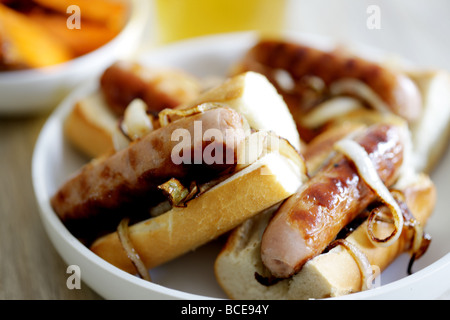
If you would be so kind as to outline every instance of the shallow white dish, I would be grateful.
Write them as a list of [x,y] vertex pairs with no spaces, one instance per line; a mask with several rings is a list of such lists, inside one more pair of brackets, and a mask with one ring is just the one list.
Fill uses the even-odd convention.
[[0,72],[0,115],[14,115],[33,114],[46,112],[53,108],[72,90],[84,80],[100,72],[111,63],[117,59],[130,57],[137,49],[140,44],[141,37],[147,23],[148,14],[150,10],[147,0],[130,0],[131,9],[129,18],[125,26],[117,36],[105,45],[89,53],[64,63],[50,67],[26,70],[4,72]]
[[[49,199],[68,175],[83,165],[87,160],[70,147],[63,136],[62,129],[63,121],[76,99],[95,89],[97,82],[91,82],[77,89],[66,98],[49,118],[38,139],[33,157],[32,175],[35,192],[43,224],[54,246],[68,265],[76,265],[80,267],[82,280],[103,297],[109,299],[204,299],[227,298],[215,281],[213,270],[214,258],[222,246],[219,240],[151,271],[152,277],[155,283],[150,283],[117,269],[94,254],[69,233],[52,210]],[[438,201],[435,212],[426,229],[433,237],[432,244],[426,255],[414,264],[414,275],[406,276],[408,256],[404,255],[395,261],[381,276],[381,286],[369,291],[348,295],[341,299],[434,299],[439,297],[450,288],[450,234],[447,230],[450,225],[450,215],[446,212],[450,204],[448,181],[450,181],[450,152],[448,152],[433,175],[438,191]],[[213,76],[225,76],[229,67],[257,40],[253,33],[235,33],[199,38],[173,44],[153,51],[144,55],[140,62],[152,65],[163,65],[181,68],[200,77]],[[296,37],[312,44],[329,45],[332,40],[305,35]]]

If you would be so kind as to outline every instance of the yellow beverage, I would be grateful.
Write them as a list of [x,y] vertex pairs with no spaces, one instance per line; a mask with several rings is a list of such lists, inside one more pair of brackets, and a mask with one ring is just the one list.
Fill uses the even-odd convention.
[[156,7],[158,22],[158,33],[160,42],[164,43],[191,37],[208,34],[228,32],[254,30],[266,35],[276,35],[282,30],[284,22],[285,4],[285,0],[156,0]]

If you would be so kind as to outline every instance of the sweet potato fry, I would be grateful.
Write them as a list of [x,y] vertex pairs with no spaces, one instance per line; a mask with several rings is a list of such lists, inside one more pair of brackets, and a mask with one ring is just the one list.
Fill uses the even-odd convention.
[[115,37],[117,33],[104,25],[91,21],[82,21],[80,29],[69,29],[66,24],[67,20],[66,15],[45,12],[41,10],[34,10],[28,14],[29,20],[38,24],[62,44],[69,48],[73,52],[75,56],[79,56],[94,50],[103,45]]
[[91,20],[105,25],[110,29],[117,32],[122,28],[127,17],[127,6],[128,0],[32,0],[36,3],[46,8],[52,9],[63,14],[67,14],[67,8],[72,5],[76,5],[80,8],[81,14],[81,18],[84,20]]
[[3,59],[7,59],[2,63],[14,66],[20,66],[24,68],[38,68],[58,64],[70,60],[73,56],[70,50],[51,36],[38,24],[31,21],[23,14],[15,11],[0,3],[0,31],[3,44],[2,53]]

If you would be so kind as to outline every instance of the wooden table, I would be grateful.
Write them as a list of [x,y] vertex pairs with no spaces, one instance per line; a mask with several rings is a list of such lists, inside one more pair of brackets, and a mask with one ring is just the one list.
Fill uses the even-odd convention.
[[[0,118],[0,299],[102,299],[84,283],[80,290],[69,290],[66,285],[67,276],[66,266],[51,244],[40,221],[31,181],[31,159],[34,145],[40,130],[48,115],[17,118]],[[361,42],[403,55],[420,64],[450,69],[448,34],[450,30],[450,2],[446,0],[421,1],[399,0],[392,1],[344,0],[321,0],[317,1],[293,0],[293,8],[289,10],[287,29],[297,31],[319,33],[340,39]],[[380,3],[381,15],[381,29],[369,29],[366,24],[368,16],[366,9],[372,3]],[[427,8],[422,7],[426,2]]]
[[75,289],[69,290],[66,285],[67,276],[71,275],[66,273],[67,267],[53,247],[41,223],[32,185],[31,174],[31,161],[34,145],[40,130],[48,115],[32,117],[18,118],[0,118],[0,299],[99,299],[100,297],[87,286],[82,283],[80,290]]

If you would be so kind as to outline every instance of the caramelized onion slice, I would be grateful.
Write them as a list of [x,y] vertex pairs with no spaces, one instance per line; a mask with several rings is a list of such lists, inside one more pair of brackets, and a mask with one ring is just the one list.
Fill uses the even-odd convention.
[[412,255],[419,252],[423,246],[422,242],[424,241],[427,235],[424,233],[424,229],[420,222],[416,220],[406,204],[406,200],[404,195],[401,191],[397,190],[392,190],[391,193],[401,209],[404,220],[404,226],[413,229],[414,233],[411,244],[410,252],[411,250]]
[[151,281],[150,275],[147,269],[132,245],[129,235],[128,225],[129,223],[129,218],[125,218],[121,220],[118,226],[117,231],[120,242],[130,260],[135,267],[140,277],[145,280]]
[[352,111],[363,108],[363,104],[358,100],[351,97],[339,96],[327,100],[314,107],[313,109],[300,119],[302,125],[308,128],[317,128],[321,126],[329,121],[342,116],[351,112]]
[[203,104],[197,105],[193,107],[185,109],[165,109],[158,113],[160,126],[165,127],[173,121],[180,118],[192,116],[196,114],[202,113],[209,110],[217,108],[224,107],[221,103],[204,103]]
[[154,118],[152,115],[147,113],[147,105],[140,99],[134,99],[127,107],[125,110],[124,115],[119,118],[117,128],[113,131],[112,138],[115,151],[119,151],[129,146],[132,141],[139,139],[143,137],[155,129],[153,122]]
[[330,92],[333,96],[349,94],[362,100],[366,102],[376,110],[382,113],[391,113],[390,108],[372,88],[360,80],[352,78],[344,78],[334,82],[330,86]]
[[411,243],[410,249],[409,249],[411,257],[408,267],[408,274],[412,274],[412,267],[413,263],[423,255],[427,250],[431,242],[431,236],[424,232],[424,228],[418,220],[416,220],[406,204],[406,200],[404,195],[400,190],[394,190],[390,193],[392,193],[402,210],[405,223],[404,222],[405,227],[413,229],[413,237]]
[[128,138],[133,141],[137,139],[141,138],[146,135],[150,132],[154,130],[153,123],[153,117],[151,114],[147,114],[147,106],[143,100],[139,99],[134,99],[127,107],[124,112],[123,121],[121,121],[121,129]]
[[253,163],[264,156],[271,153],[278,153],[294,163],[303,172],[307,171],[304,159],[300,153],[292,146],[288,140],[281,137],[270,131],[256,131],[246,137],[244,141],[238,146],[237,153],[237,165],[234,171],[239,171]]
[[349,241],[342,239],[337,239],[329,245],[328,249],[330,250],[335,247],[339,245],[343,247],[351,254],[358,266],[360,270],[362,278],[361,283],[361,291],[367,290],[372,288],[373,272],[372,267],[366,255],[357,247]]
[[[408,207],[403,193],[398,190],[392,190],[391,193],[401,209],[404,221],[404,228],[408,228],[413,230],[413,234],[410,245],[408,249],[411,257],[408,266],[408,274],[412,274],[412,269],[413,263],[423,255],[427,250],[431,242],[431,236],[424,232],[424,228],[419,221],[415,219]],[[392,219],[382,214],[385,210],[383,209],[389,208],[385,205],[381,205],[372,210],[369,216],[367,228],[372,230],[374,222],[395,223]]]
[[[431,242],[431,237],[430,235],[426,233],[422,233],[422,236],[420,241],[420,245],[417,249],[412,251],[410,260],[408,265],[408,269],[407,270],[408,274],[412,274],[412,267],[415,261],[421,257],[428,249],[429,246]],[[415,233],[414,237],[419,237],[417,233]]]
[[163,184],[157,187],[162,191],[169,201],[172,206],[179,207],[186,207],[186,202],[193,198],[198,192],[198,187],[195,181],[191,182],[190,189],[186,188],[180,181],[174,178],[172,178]]
[[[376,245],[381,246],[389,246],[398,240],[403,228],[404,221],[401,209],[387,188],[381,180],[370,158],[364,148],[360,146],[357,142],[347,139],[343,139],[335,144],[335,149],[342,153],[354,163],[357,169],[359,174],[367,184],[380,198],[382,202],[388,206],[392,214],[394,221],[394,230],[389,236],[384,239],[377,238],[373,233],[371,227],[367,228],[370,240]],[[370,219],[369,216],[368,226],[374,222],[374,218]]]

